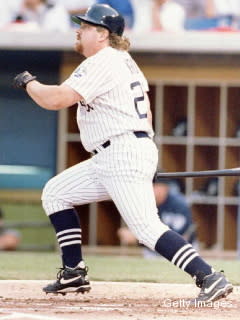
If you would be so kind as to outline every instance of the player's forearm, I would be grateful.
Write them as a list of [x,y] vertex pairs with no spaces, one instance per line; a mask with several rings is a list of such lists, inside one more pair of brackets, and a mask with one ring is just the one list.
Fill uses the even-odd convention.
[[27,71],[24,71],[16,76],[13,81],[13,85],[17,88],[25,89],[31,98],[40,106],[45,109],[52,110],[58,110],[69,107],[77,103],[82,100],[84,100],[82,96],[75,90],[71,88],[72,87],[64,84],[58,85],[47,85],[43,84],[36,80],[36,76],[33,75]]
[[52,110],[59,110],[65,107],[64,103],[64,99],[62,99],[62,94],[60,86],[56,85],[45,85],[35,80],[30,82],[29,82],[26,87],[27,92],[32,99],[40,106],[45,109]]

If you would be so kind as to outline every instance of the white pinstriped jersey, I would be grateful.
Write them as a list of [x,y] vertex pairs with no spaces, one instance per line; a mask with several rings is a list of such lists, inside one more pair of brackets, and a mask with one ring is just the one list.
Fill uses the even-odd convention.
[[97,148],[101,144],[115,136],[123,134],[132,131],[147,131],[151,137],[154,134],[147,118],[148,101],[144,97],[144,92],[148,91],[148,84],[143,74],[129,54],[125,51],[117,50],[111,47],[106,47],[93,56],[89,57],[81,63],[64,83],[79,93],[85,99],[79,103],[77,118],[82,143],[87,151],[91,151]]

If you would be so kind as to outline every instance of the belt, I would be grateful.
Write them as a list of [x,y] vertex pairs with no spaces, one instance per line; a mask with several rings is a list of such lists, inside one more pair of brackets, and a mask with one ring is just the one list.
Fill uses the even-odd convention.
[[101,149],[102,148],[108,148],[106,147],[110,146],[111,143],[110,140],[107,140],[106,142],[99,146],[101,147],[97,147],[100,149],[99,150],[95,149],[91,152],[94,154],[97,154]]
[[[103,148],[105,149],[110,146],[111,142],[112,141],[108,140],[105,142],[96,149],[95,149],[91,152],[94,154],[96,154]],[[134,131],[133,134],[138,138],[149,138],[149,136],[147,132],[143,131]],[[97,150],[98,149],[100,150]]]
[[134,131],[133,134],[138,138],[145,138],[145,137],[149,138],[149,136],[147,132],[143,131]]

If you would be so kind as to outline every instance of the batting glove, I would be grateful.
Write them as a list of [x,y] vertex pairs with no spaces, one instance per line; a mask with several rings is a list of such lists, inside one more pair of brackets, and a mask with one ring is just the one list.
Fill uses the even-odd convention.
[[27,71],[25,71],[21,73],[16,76],[13,81],[13,86],[17,88],[21,88],[26,89],[26,85],[30,82],[36,79],[36,76],[34,76]]

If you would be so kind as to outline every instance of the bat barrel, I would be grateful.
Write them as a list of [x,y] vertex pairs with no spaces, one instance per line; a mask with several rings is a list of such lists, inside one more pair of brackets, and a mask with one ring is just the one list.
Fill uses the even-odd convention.
[[177,178],[186,177],[184,178],[191,177],[209,177],[228,176],[240,176],[240,168],[233,168],[233,169],[213,170],[202,171],[182,172],[158,172],[157,175],[158,177],[163,178]]

